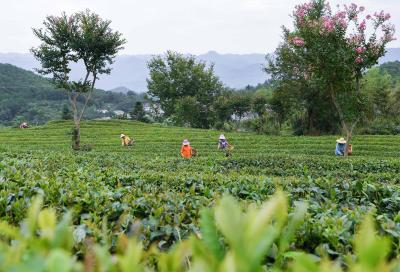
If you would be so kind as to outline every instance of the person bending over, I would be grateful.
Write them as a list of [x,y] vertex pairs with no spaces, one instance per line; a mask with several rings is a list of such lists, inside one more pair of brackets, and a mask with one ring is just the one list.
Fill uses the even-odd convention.
[[134,140],[132,139],[128,136],[124,134],[121,134],[120,137],[122,146],[132,146],[134,144]]
[[231,152],[233,148],[233,146],[229,144],[224,135],[225,134],[221,134],[219,138],[218,145],[218,149],[224,151],[227,157],[231,156]]
[[[335,155],[338,156],[344,156],[345,154],[345,150],[347,141],[346,141],[343,137],[337,140],[336,139],[336,144]],[[352,145],[350,144],[348,144],[347,147],[347,153],[348,155],[352,155],[353,151]]]

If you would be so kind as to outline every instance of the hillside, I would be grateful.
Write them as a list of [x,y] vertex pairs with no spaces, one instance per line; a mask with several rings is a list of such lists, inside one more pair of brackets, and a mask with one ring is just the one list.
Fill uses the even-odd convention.
[[[160,125],[140,123],[135,121],[119,120],[102,121],[94,120],[82,122],[82,142],[92,144],[94,148],[93,152],[127,153],[135,157],[142,157],[151,156],[157,149],[157,156],[170,157],[178,156],[182,140],[186,138],[197,148],[201,157],[214,156],[221,156],[216,148],[220,131],[177,127],[168,127]],[[336,136],[303,137],[289,136],[272,136],[258,135],[254,133],[238,132],[226,133],[230,142],[235,145],[234,153],[239,156],[253,157],[274,154],[300,156],[305,155],[328,158],[332,157]],[[73,122],[66,121],[52,121],[45,125],[24,130],[12,128],[6,128],[0,129],[0,147],[9,150],[21,149],[32,150],[50,150],[57,151],[70,150],[70,137],[69,132]],[[363,136],[355,136],[353,144],[357,150],[354,157],[370,157],[381,158],[397,157],[400,146],[399,136]],[[136,144],[132,149],[121,148],[119,136],[122,132],[135,138]],[[269,150],[269,154],[259,153],[260,150]],[[386,150],[382,150],[382,146],[386,146]]]
[[[205,54],[198,55],[197,58],[204,61],[215,64],[215,69],[216,73],[227,86],[234,88],[242,88],[248,85],[256,85],[265,81],[268,77],[262,70],[262,66],[265,65],[265,54],[220,54],[214,51],[211,51]],[[146,78],[148,77],[147,62],[151,59],[152,55],[122,55],[117,57],[113,67],[113,71],[111,75],[102,76],[97,86],[101,89],[107,90],[111,90],[122,86],[137,92],[143,92],[147,90]],[[22,54],[12,53],[8,54],[0,53],[0,63],[9,63],[28,70],[32,70],[38,67],[36,60],[29,54]],[[400,48],[389,48],[386,56],[381,59],[379,63],[400,60]],[[79,66],[75,66],[73,70],[73,78],[80,78],[83,72]]]
[[396,61],[392,62],[389,62],[385,63],[380,66],[380,70],[386,72],[391,75],[392,78],[400,80],[400,61]]
[[29,71],[24,70],[15,66],[8,64],[0,64],[0,88],[5,89],[9,89],[23,87],[28,87],[49,88],[49,82],[41,77]]
[[[45,207],[54,210],[61,221],[66,211],[71,211],[70,228],[58,227],[55,235],[43,235],[32,226],[32,236],[21,235],[14,239],[27,239],[27,242],[17,244],[20,253],[21,246],[32,247],[36,250],[49,249],[64,245],[61,241],[70,241],[70,247],[61,251],[70,253],[68,260],[88,260],[76,257],[96,242],[94,254],[100,252],[103,259],[111,258],[114,247],[102,241],[119,241],[114,244],[127,244],[127,238],[138,238],[146,251],[143,263],[151,263],[160,256],[154,252],[159,249],[165,257],[169,253],[175,260],[178,253],[198,252],[199,244],[210,232],[217,244],[223,240],[227,250],[231,250],[231,240],[226,238],[229,233],[240,238],[239,248],[259,239],[249,239],[250,235],[242,236],[237,230],[249,222],[241,214],[269,199],[275,193],[282,190],[288,198],[286,205],[269,205],[263,216],[269,216],[274,206],[282,219],[282,238],[291,237],[287,252],[301,252],[335,260],[335,265],[347,266],[346,257],[355,255],[354,236],[367,213],[376,220],[376,232],[392,240],[389,256],[395,260],[399,255],[399,224],[395,223],[400,209],[399,160],[400,141],[398,136],[354,136],[354,155],[346,159],[333,156],[336,136],[309,137],[281,136],[263,136],[250,133],[226,133],[227,140],[235,146],[230,158],[216,148],[219,131],[159,126],[130,121],[87,121],[82,124],[82,144],[92,144],[92,152],[73,152],[70,147],[70,129],[73,123],[56,121],[43,126],[27,129],[0,129],[0,220],[14,227],[3,235],[10,235],[21,229],[22,234],[28,230],[22,222],[33,199],[42,195]],[[214,227],[204,231],[204,208],[209,208],[221,202],[221,197],[228,194],[242,203],[238,207],[229,205],[223,216],[214,218],[225,218],[228,232],[216,232]],[[198,158],[181,159],[179,153],[183,138],[189,139],[193,147],[198,150]],[[277,226],[275,219],[263,220],[252,212],[253,229],[264,229],[266,238],[272,229],[261,224],[267,222]],[[290,213],[289,219],[300,216],[295,211],[301,205],[303,215],[296,224],[288,224],[289,228],[297,228],[290,236],[286,234],[286,213]],[[119,135],[122,131],[137,140],[134,147],[121,147]],[[59,235],[59,229],[70,230],[71,240]],[[0,249],[14,252],[8,238]],[[185,240],[184,250],[168,251],[171,247],[175,247]],[[263,263],[273,264],[274,258],[263,258]],[[31,222],[36,218],[50,218],[30,214]],[[192,235],[204,238],[184,240]],[[279,247],[281,238],[274,236]],[[177,269],[165,269],[164,271],[185,271]],[[211,212],[208,222],[214,222]],[[43,237],[40,243],[31,241]],[[215,271],[212,269],[201,269],[197,271]],[[247,246],[252,253],[255,246]],[[179,257],[179,263],[186,257]],[[269,249],[262,253],[267,256]],[[368,239],[374,236],[368,233]]]
[[[61,90],[56,89],[47,79],[33,73],[9,64],[0,64],[0,125],[16,125],[23,121],[27,121],[30,123],[41,124],[53,119],[60,119],[63,106],[68,103],[66,94]],[[108,109],[109,111],[120,110],[127,112],[133,108],[134,103],[142,98],[134,93],[125,94],[108,92],[99,90],[96,90],[85,117],[91,119],[105,116],[97,111],[99,109]]]

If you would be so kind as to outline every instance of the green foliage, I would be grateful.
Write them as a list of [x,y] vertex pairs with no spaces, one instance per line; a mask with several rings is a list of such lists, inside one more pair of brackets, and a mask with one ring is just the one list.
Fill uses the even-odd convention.
[[70,109],[67,104],[64,104],[61,117],[62,120],[71,120],[73,119],[72,112]]
[[[357,136],[354,140],[354,156],[345,160],[332,156],[337,136],[309,137],[277,136],[265,136],[246,133],[226,133],[229,142],[235,146],[232,157],[226,158],[216,147],[219,131],[164,127],[129,121],[92,121],[83,123],[82,127],[86,132],[82,139],[83,143],[93,145],[93,151],[76,153],[69,150],[70,132],[70,123],[57,121],[43,127],[26,130],[6,129],[0,131],[0,218],[15,226],[19,226],[25,215],[31,199],[38,195],[42,195],[44,207],[52,207],[60,219],[68,209],[74,228],[75,241],[73,253],[81,258],[87,247],[86,239],[108,244],[102,254],[118,252],[118,236],[136,234],[145,249],[156,248],[163,251],[173,248],[176,243],[187,238],[192,234],[203,235],[199,228],[213,235],[207,243],[217,240],[221,242],[205,252],[213,251],[219,259],[226,251],[226,239],[221,237],[222,229],[202,226],[208,222],[217,222],[216,217],[199,213],[203,208],[214,206],[225,193],[242,200],[241,207],[246,210],[267,200],[278,190],[283,190],[289,197],[288,208],[289,218],[293,218],[299,202],[307,202],[309,207],[303,221],[296,230],[288,243],[277,238],[263,263],[274,266],[275,262],[284,263],[294,257],[277,257],[279,247],[289,251],[301,251],[324,259],[327,255],[342,265],[347,262],[346,255],[355,254],[352,242],[356,229],[366,214],[373,210],[372,216],[377,223],[377,233],[391,238],[392,242],[389,258],[394,258],[400,254],[399,239],[400,228],[398,214],[400,207],[399,171],[400,167],[398,158],[400,143],[397,136]],[[191,160],[179,159],[179,149],[183,138],[188,138],[201,155]],[[127,149],[120,146],[119,136],[121,132],[133,137],[137,143],[133,149]],[[284,229],[294,229],[288,225]]]
[[[76,132],[75,137],[72,142],[72,147],[75,151],[80,149],[80,123],[88,104],[91,99],[95,84],[101,74],[110,74],[111,68],[109,67],[125,42],[121,33],[114,31],[110,28],[111,21],[101,19],[98,15],[87,10],[69,16],[64,13],[60,16],[48,16],[43,23],[44,28],[33,29],[33,33],[42,43],[36,48],[32,48],[31,51],[35,58],[40,62],[42,67],[38,72],[44,75],[50,75],[54,84],[58,88],[63,89],[67,91],[68,99],[71,105]],[[71,72],[71,64],[79,62],[83,63],[86,73],[79,81],[71,80],[70,76]],[[85,98],[81,106],[78,102],[78,97]]]
[[[205,62],[199,62],[192,56],[184,56],[178,53],[168,51],[165,56],[156,56],[149,62],[148,67],[150,71],[150,77],[148,80],[148,94],[152,96],[161,106],[164,112],[165,117],[176,116],[180,123],[190,123],[191,126],[201,128],[210,128],[213,124],[213,115],[211,107],[215,98],[223,91],[223,86],[218,77],[215,76],[213,66],[208,67]],[[186,112],[188,107],[194,111],[190,115]]]
[[233,113],[233,110],[231,106],[231,93],[227,92],[225,92],[216,98],[213,104],[213,110],[215,113],[217,121],[215,126],[218,128],[222,128],[223,127],[225,122],[230,121]]
[[233,93],[230,103],[230,107],[231,107],[234,114],[235,114],[239,121],[243,118],[245,114],[250,112],[251,108],[251,98],[248,94],[235,93],[234,95]]
[[379,66],[380,71],[383,75],[385,74],[389,74],[392,78],[392,83],[395,84],[397,83],[398,84],[400,80],[400,61],[395,61],[393,62],[388,62],[383,64]]
[[268,101],[266,96],[262,94],[256,94],[252,99],[251,104],[252,102],[252,108],[255,113],[259,115],[257,116],[261,116],[265,114],[267,110],[267,103]]
[[[297,5],[293,13],[293,29],[283,28],[284,40],[270,59],[266,70],[270,73],[280,93],[280,98],[293,97],[290,93],[294,91],[297,102],[302,103],[308,118],[307,123],[310,131],[316,116],[324,116],[322,122],[340,124],[342,131],[346,134],[348,143],[351,139],[353,130],[360,121],[364,119],[368,108],[368,104],[365,95],[360,89],[360,82],[366,70],[377,64],[379,58],[384,55],[387,44],[393,40],[394,28],[387,20],[391,17],[383,12],[374,14],[373,24],[361,19],[365,8],[360,8],[355,4],[333,11],[326,0],[313,0],[306,3]],[[321,130],[336,129],[331,125]],[[371,32],[366,30],[367,26],[372,28]]]
[[135,120],[142,122],[148,122],[148,120],[146,116],[146,112],[144,110],[143,104],[141,101],[137,101],[139,102],[136,102],[134,107],[130,114],[132,119]]
[[[42,74],[51,75],[57,87],[65,89],[71,92],[76,92],[81,93],[90,91],[99,74],[109,74],[111,69],[106,66],[111,64],[117,53],[125,42],[120,33],[112,31],[110,27],[111,21],[101,19],[98,15],[87,10],[69,16],[64,13],[60,16],[48,16],[44,22],[44,28],[33,29],[35,35],[42,43],[40,46],[31,50],[33,54],[41,63],[43,68],[38,71]],[[70,81],[70,75],[71,69],[68,65],[81,61],[84,63],[87,73],[85,79],[80,81]],[[88,80],[90,75],[92,79]]]
[[[26,271],[29,266],[29,271],[182,271],[243,271],[254,272],[269,269],[276,271],[286,271],[288,267],[293,271],[342,271],[338,265],[326,258],[318,262],[315,256],[298,251],[287,251],[297,229],[302,223],[306,212],[306,206],[301,203],[290,216],[287,212],[287,200],[282,192],[278,192],[261,206],[249,205],[244,213],[241,205],[230,196],[224,196],[212,210],[207,210],[202,213],[201,238],[192,237],[185,241],[180,241],[170,250],[163,253],[153,247],[146,251],[136,237],[128,237],[123,234],[117,238],[118,249],[115,253],[109,254],[107,242],[99,243],[87,242],[87,246],[82,253],[84,260],[74,257],[72,242],[74,237],[68,212],[58,224],[55,211],[51,208],[41,209],[41,198],[34,199],[28,211],[27,217],[24,221],[26,229],[17,229],[5,222],[0,221],[0,255],[2,262],[1,271]],[[399,263],[387,261],[389,250],[390,240],[376,235],[372,220],[367,216],[355,238],[355,255],[348,259],[347,266],[349,271],[391,271]],[[265,256],[274,253],[274,262],[265,263]],[[223,239],[224,245],[220,244]]]

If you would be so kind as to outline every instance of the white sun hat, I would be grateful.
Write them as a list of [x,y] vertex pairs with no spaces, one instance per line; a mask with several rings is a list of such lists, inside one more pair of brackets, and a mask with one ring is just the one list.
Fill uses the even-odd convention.
[[225,134],[222,134],[219,136],[219,140],[226,140],[225,136],[223,135]]
[[182,144],[188,146],[186,145],[190,145],[190,142],[186,139],[185,139]]
[[123,138],[127,136],[123,134],[122,134],[121,133],[120,138]]
[[346,144],[346,140],[342,137],[341,138],[336,140],[337,143],[342,144]]

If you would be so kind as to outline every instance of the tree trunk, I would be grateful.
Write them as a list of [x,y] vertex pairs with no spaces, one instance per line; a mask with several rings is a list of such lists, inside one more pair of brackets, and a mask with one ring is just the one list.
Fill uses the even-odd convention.
[[352,138],[352,131],[347,131],[346,136],[346,140],[345,151],[344,156],[346,157],[348,156],[348,152],[350,150],[348,149],[350,142]]
[[305,132],[309,135],[318,135],[319,133],[315,127],[315,112],[312,108],[308,108],[310,109],[307,109],[307,132]]
[[343,131],[346,136],[346,142],[345,146],[344,157],[347,157],[348,155],[348,147],[352,139],[352,130],[349,130],[347,126],[343,127],[342,126]]
[[73,127],[72,142],[72,149],[75,150],[80,150],[80,122],[76,122],[74,128]]
[[346,139],[345,154],[345,158],[346,156],[347,158],[349,149],[348,148],[352,139],[353,130],[354,130],[356,126],[360,119],[361,118],[358,118],[351,124],[350,129],[346,129]]
[[358,118],[349,126],[346,122],[343,112],[341,107],[337,101],[334,93],[332,85],[330,87],[330,92],[333,103],[338,113],[342,128],[343,133],[346,135],[346,141],[344,157],[348,157],[348,147],[352,139],[352,133],[357,124],[360,119],[361,118]]

